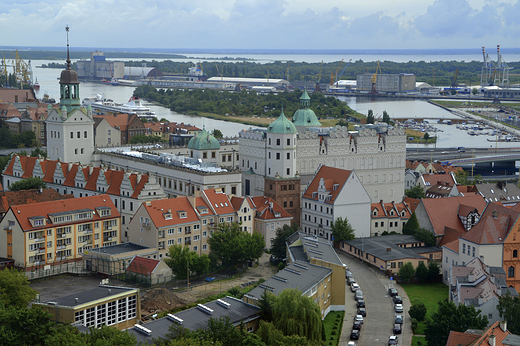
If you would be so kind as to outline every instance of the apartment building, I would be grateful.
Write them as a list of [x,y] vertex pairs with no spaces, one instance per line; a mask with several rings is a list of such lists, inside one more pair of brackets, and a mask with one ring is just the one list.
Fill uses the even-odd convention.
[[89,249],[118,244],[121,240],[121,216],[107,194],[93,196],[13,206],[12,205],[0,223],[0,257],[14,259],[17,266],[24,267],[28,270],[34,269],[38,266],[51,265],[77,261],[81,260],[81,254]]

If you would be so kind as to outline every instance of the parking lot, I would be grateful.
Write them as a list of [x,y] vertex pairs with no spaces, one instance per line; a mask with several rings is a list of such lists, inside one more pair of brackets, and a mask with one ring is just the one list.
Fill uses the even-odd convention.
[[[356,259],[344,254],[338,253],[339,256],[343,263],[347,265],[363,292],[366,305],[366,316],[361,330],[359,340],[354,340],[357,346],[388,345],[389,337],[393,335],[393,330],[395,318],[394,305],[391,297],[388,292],[388,287],[395,287],[403,300],[403,312],[404,322],[402,326],[402,333],[398,335],[398,345],[407,346],[411,344],[411,326],[410,319],[407,313],[410,303],[403,289],[388,278],[380,273],[375,269],[366,266]],[[350,340],[350,335],[355,317],[357,313],[356,301],[353,293],[347,284],[346,291],[346,313],[340,343],[341,346],[346,346]]]

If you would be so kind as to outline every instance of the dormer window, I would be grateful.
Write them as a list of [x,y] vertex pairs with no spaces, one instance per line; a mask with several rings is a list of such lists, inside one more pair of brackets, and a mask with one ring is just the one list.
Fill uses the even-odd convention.
[[164,213],[163,215],[165,220],[170,220],[174,217],[172,217],[172,213]]
[[318,193],[319,192],[313,192],[312,194],[312,198],[316,198]]
[[109,207],[97,207],[96,210],[99,216],[102,217],[110,216],[111,214],[111,208]]
[[333,190],[336,191],[339,186],[339,184],[334,184],[333,186]]
[[187,218],[187,212],[185,211],[179,211],[177,212],[180,218]]
[[208,213],[208,208],[207,208],[203,206],[198,206],[197,209],[198,210],[200,214],[204,214]]
[[36,217],[32,217],[28,218],[32,226],[35,227],[45,226],[46,225],[46,221],[45,217],[41,216],[34,216]]
[[373,216],[377,216],[377,209],[374,209],[373,214]]

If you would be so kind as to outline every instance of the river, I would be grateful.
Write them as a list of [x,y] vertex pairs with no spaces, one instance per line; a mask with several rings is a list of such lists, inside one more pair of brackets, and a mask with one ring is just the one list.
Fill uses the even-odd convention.
[[[365,115],[369,109],[373,110],[375,116],[380,115],[386,110],[391,118],[431,118],[438,119],[454,117],[451,113],[439,107],[434,106],[423,100],[397,99],[381,98],[377,99],[348,97],[338,97],[341,101],[346,101],[351,108]],[[200,128],[204,126],[210,131],[216,128],[222,131],[225,136],[235,136],[243,129],[252,127],[247,125],[181,114],[171,111],[164,107],[144,102],[156,113],[158,119],[164,118],[170,121],[191,124]],[[459,147],[459,146],[484,148],[489,147],[494,147],[495,143],[487,142],[487,136],[468,136],[465,131],[457,130],[455,126],[436,124],[432,124],[443,132],[436,132],[438,139],[436,146],[440,148]],[[47,94],[59,101],[59,83],[58,78],[61,73],[60,69],[39,68],[38,66],[52,62],[64,62],[39,60],[33,62],[34,75],[41,87],[36,93],[38,99]],[[81,98],[102,94],[116,102],[125,103],[130,99],[135,88],[127,86],[114,86],[105,84],[88,82],[81,82],[80,87]],[[502,142],[497,144],[499,148],[520,147],[520,143]],[[434,145],[419,145],[423,147],[431,147]],[[415,143],[408,146],[416,147]]]

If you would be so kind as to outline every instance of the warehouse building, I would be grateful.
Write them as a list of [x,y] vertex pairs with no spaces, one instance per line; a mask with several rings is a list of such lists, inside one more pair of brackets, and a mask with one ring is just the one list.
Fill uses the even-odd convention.
[[[407,74],[403,73],[399,74],[378,74],[375,87],[377,92],[382,93],[407,93],[416,91],[416,76],[413,74]],[[357,92],[370,92],[372,89],[372,73],[366,73],[357,76]]]

